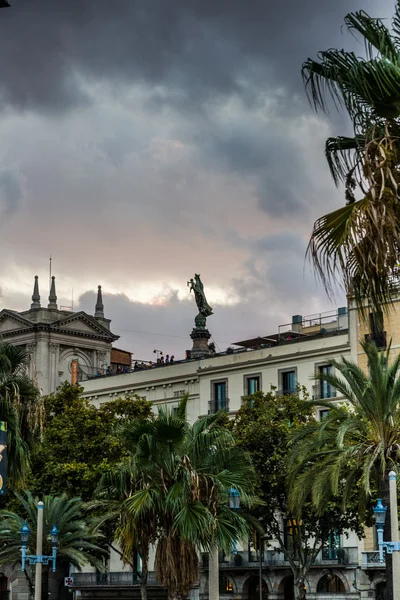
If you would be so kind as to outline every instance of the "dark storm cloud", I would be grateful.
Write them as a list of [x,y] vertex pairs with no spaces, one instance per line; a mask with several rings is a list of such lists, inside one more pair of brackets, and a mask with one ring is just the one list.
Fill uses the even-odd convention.
[[[117,84],[144,83],[150,85],[155,99],[162,102],[193,108],[236,94],[252,104],[257,99],[257,92],[267,91],[273,80],[275,86],[282,84],[292,92],[301,88],[300,64],[309,54],[314,55],[319,49],[341,43],[340,25],[347,10],[374,7],[373,0],[337,0],[333,2],[314,0],[284,0],[279,3],[263,0],[167,0],[42,0],[15,0],[11,9],[0,14],[0,36],[3,59],[0,64],[1,100],[14,108],[59,111],[92,101],[83,81],[107,80]],[[387,2],[373,13],[386,13],[391,3]]]

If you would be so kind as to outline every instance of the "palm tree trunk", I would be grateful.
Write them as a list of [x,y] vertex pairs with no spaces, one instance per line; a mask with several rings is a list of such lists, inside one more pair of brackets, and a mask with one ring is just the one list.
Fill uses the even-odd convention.
[[209,600],[219,600],[219,558],[218,547],[216,546],[210,550],[209,555]]
[[[388,474],[386,474],[382,483],[382,497],[383,503],[387,508],[385,524],[383,532],[383,537],[384,541],[391,541],[391,523],[390,504],[389,481]],[[386,574],[386,600],[394,600],[393,587],[393,572],[392,555],[385,552]]]
[[141,557],[142,561],[142,569],[140,577],[140,586],[141,600],[147,600],[147,592],[148,570],[148,554],[144,553],[144,556]]

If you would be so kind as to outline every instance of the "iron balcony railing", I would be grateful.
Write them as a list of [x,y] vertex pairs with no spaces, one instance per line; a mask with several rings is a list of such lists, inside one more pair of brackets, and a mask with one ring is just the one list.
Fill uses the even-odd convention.
[[365,334],[365,342],[373,342],[379,350],[380,349],[385,349],[387,346],[387,336],[386,332],[371,332],[373,333]]
[[379,551],[370,551],[368,552],[361,552],[361,568],[364,569],[380,569],[378,568],[385,569],[385,561],[380,563],[379,556]]
[[210,400],[208,404],[209,405],[208,414],[214,414],[221,410],[224,411],[229,412],[229,398],[225,398],[224,400]]
[[312,387],[312,394],[313,400],[329,400],[335,398],[336,398],[336,391],[333,387],[329,386],[322,386],[318,384],[317,384]]
[[[220,569],[247,568],[253,567],[258,569],[259,563],[259,551],[241,551],[234,554],[224,555],[220,554],[219,559]],[[321,552],[316,558],[313,563],[315,565],[336,565],[341,564],[354,565],[358,565],[358,551],[357,547],[347,547],[341,549],[340,555],[336,558],[324,558]],[[289,564],[283,553],[272,550],[265,550],[262,554],[262,562],[264,566],[284,566]],[[208,554],[203,554],[202,561],[202,568],[208,569]]]
[[[96,587],[100,587],[104,586],[109,587],[119,587],[140,586],[140,580],[136,572],[118,572],[96,573],[80,573],[74,573],[72,577],[73,579],[73,584],[71,587],[81,588]],[[154,573],[148,573],[148,585],[158,585],[158,583]]]

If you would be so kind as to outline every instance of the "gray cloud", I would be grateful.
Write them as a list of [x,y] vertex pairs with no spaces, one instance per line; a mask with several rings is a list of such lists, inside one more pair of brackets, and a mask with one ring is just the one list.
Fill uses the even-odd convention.
[[[189,106],[203,106],[238,93],[252,102],[261,91],[268,90],[271,79],[293,90],[300,90],[299,62],[322,48],[340,43],[340,27],[344,14],[350,9],[364,8],[377,10],[373,2],[340,0],[326,5],[316,0],[306,0],[300,3],[285,0],[278,5],[260,0],[220,0],[217,4],[212,0],[170,0],[167,4],[155,0],[83,0],[79,2],[67,0],[19,0],[1,17],[0,26],[3,54],[9,58],[0,62],[1,102],[14,108],[53,111],[69,109],[95,100],[85,88],[85,80],[107,80],[118,86],[142,81],[154,87],[154,96],[168,103]],[[386,16],[393,3],[385,0],[378,12]],[[245,94],[250,86],[252,94]]]
[[17,212],[19,204],[22,197],[22,193],[21,184],[18,175],[14,172],[10,170],[0,170],[0,206],[3,218]]
[[[329,4],[314,0],[284,0],[278,4],[260,0],[167,0],[13,0],[12,9],[0,12],[0,33],[5,60],[0,62],[0,234],[2,254],[7,257],[0,272],[3,305],[21,310],[29,306],[33,276],[38,273],[46,297],[48,258],[52,253],[60,304],[70,305],[72,290],[85,310],[93,309],[93,292],[100,282],[104,287],[108,315],[123,333],[121,343],[147,358],[153,346],[181,354],[190,344],[189,334],[193,325],[194,307],[184,296],[186,280],[196,271],[202,274],[212,302],[218,306],[209,326],[221,348],[236,340],[273,331],[293,314],[323,311],[329,304],[321,287],[317,287],[308,268],[304,271],[304,254],[313,219],[343,202],[342,192],[335,192],[323,155],[323,140],[333,133],[346,133],[344,116],[315,117],[305,98],[300,75],[301,62],[323,48],[355,43],[339,32],[346,11],[361,8],[378,13],[371,0],[338,0]],[[383,0],[378,11],[385,16],[391,12],[392,0]],[[130,333],[129,329],[157,334]]]

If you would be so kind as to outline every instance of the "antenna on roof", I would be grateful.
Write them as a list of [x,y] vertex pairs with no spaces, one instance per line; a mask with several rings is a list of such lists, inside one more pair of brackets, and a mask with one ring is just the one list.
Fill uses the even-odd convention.
[[52,268],[52,258],[50,253],[49,264],[49,291],[51,287]]

